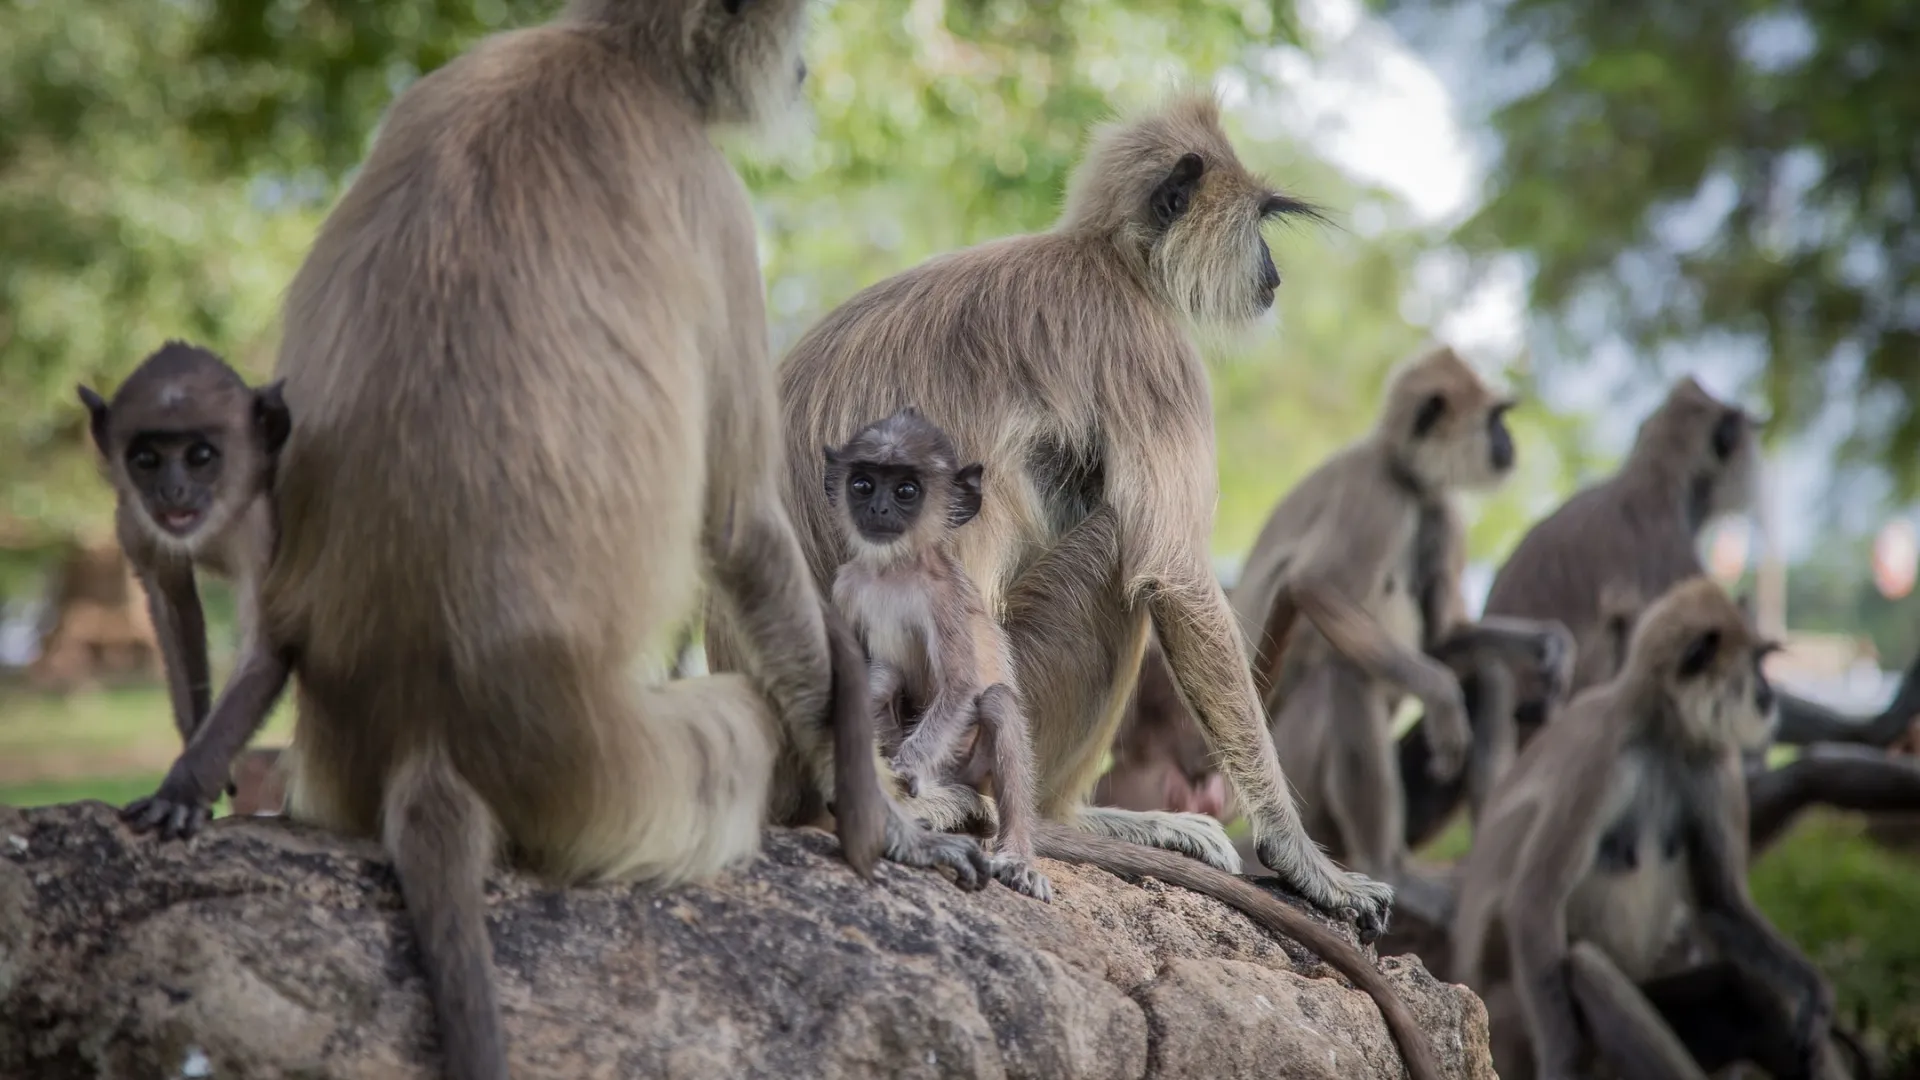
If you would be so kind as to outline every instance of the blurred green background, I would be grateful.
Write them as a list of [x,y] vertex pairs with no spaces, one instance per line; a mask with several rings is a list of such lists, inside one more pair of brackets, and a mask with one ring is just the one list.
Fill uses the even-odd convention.
[[[1913,223],[1920,163],[1920,8],[1894,0],[1849,4],[1425,0],[887,0],[819,4],[809,54],[812,131],[730,149],[756,195],[776,348],[859,287],[946,249],[1049,224],[1088,124],[1196,81],[1219,88],[1245,160],[1329,212],[1331,226],[1296,226],[1269,237],[1284,275],[1276,323],[1213,350],[1221,485],[1215,552],[1231,567],[1280,493],[1325,454],[1364,430],[1386,370],[1435,336],[1451,341],[1526,400],[1513,418],[1524,464],[1507,490],[1476,502],[1471,543],[1479,582],[1535,516],[1618,460],[1639,418],[1680,370],[1771,413],[1769,505],[1745,557],[1747,581],[1763,555],[1786,565],[1785,615],[1795,634],[1832,633],[1874,676],[1920,650],[1920,600],[1885,598],[1869,580],[1869,544],[1886,521],[1911,519],[1920,473],[1920,232]],[[0,0],[0,724],[0,802],[31,804],[92,797],[122,802],[150,788],[176,748],[139,603],[111,544],[107,487],[98,477],[73,384],[109,388],[165,337],[186,337],[220,350],[253,379],[271,370],[278,296],[395,92],[488,32],[544,18],[557,4],[523,0]],[[1920,936],[1902,930],[1920,898],[1914,855],[1869,841],[1859,821],[1816,817],[1760,862],[1752,880],[1764,906],[1837,977],[1843,1006],[1893,1049],[1920,1041]],[[1827,689],[1868,712],[1888,685],[1834,671]],[[232,648],[229,599],[210,585],[217,676]],[[284,742],[291,718],[283,706],[262,741]]]

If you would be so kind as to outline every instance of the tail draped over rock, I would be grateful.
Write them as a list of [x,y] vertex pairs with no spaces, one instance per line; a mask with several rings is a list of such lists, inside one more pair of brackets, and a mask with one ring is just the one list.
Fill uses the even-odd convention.
[[1093,866],[1127,878],[1153,877],[1210,897],[1239,910],[1264,929],[1290,937],[1317,954],[1375,1000],[1413,1080],[1441,1080],[1442,1070],[1423,1029],[1383,975],[1356,947],[1256,885],[1185,856],[1083,832],[1056,823],[1041,822],[1034,837],[1037,856]]

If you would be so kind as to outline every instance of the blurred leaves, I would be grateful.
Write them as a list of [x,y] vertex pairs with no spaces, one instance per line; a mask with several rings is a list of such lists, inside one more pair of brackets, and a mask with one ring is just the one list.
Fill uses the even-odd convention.
[[[327,205],[349,177],[393,95],[490,32],[547,18],[558,5],[526,0],[418,0],[373,5],[352,0],[0,0],[0,115],[0,239],[8,257],[0,269],[0,392],[10,404],[0,422],[0,547],[37,546],[107,524],[108,490],[95,473],[72,383],[113,384],[165,337],[186,336],[222,351],[252,378],[270,369],[276,303]],[[756,195],[776,349],[858,288],[948,249],[1050,224],[1090,124],[1230,71],[1245,92],[1235,121],[1284,111],[1251,62],[1262,51],[1297,39],[1291,4],[1285,0],[896,0],[818,5],[808,49],[811,132],[730,149]],[[1269,237],[1287,280],[1279,299],[1283,332],[1260,331],[1221,353],[1216,407],[1221,418],[1221,552],[1238,555],[1277,496],[1321,456],[1366,430],[1386,368],[1418,347],[1423,333],[1400,313],[1422,240],[1383,194],[1359,189],[1268,123],[1236,134],[1248,163],[1342,217],[1361,199],[1383,206],[1389,225],[1359,237],[1336,226],[1277,230]],[[1517,498],[1500,502],[1475,535],[1511,538],[1520,524]]]
[[1521,251],[1533,266],[1532,301],[1554,330],[1550,359],[1573,365],[1614,334],[1651,360],[1670,344],[1755,348],[1765,360],[1764,389],[1783,428],[1805,427],[1831,398],[1857,412],[1844,448],[1852,458],[1885,464],[1907,495],[1920,489],[1920,232],[1920,82],[1911,75],[1920,51],[1920,7],[1899,0],[1702,3],[1648,0],[1623,6],[1581,0],[1375,0],[1409,22],[1437,12],[1479,15],[1491,23],[1482,89],[1506,88],[1491,118],[1500,140],[1486,205],[1457,232],[1459,241],[1479,252]]

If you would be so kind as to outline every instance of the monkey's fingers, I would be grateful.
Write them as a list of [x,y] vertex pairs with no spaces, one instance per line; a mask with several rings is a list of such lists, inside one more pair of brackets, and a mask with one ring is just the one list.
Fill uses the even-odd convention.
[[990,861],[977,842],[968,837],[930,831],[909,818],[901,811],[889,816],[886,857],[890,861],[919,868],[947,867],[955,872],[957,886],[970,891],[983,888],[992,877]]
[[121,816],[135,832],[142,833],[147,832],[157,825],[166,812],[166,804],[160,800],[158,795],[142,797],[122,809]]
[[991,857],[992,876],[1006,886],[1022,894],[1046,902],[1051,901],[1051,886],[1050,879],[1034,867],[1030,860],[998,855]]

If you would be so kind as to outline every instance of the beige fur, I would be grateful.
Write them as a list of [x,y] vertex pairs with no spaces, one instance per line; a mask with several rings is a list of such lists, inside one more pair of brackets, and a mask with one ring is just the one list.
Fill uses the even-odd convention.
[[[1137,671],[1149,619],[1158,632],[1172,670],[1255,823],[1261,857],[1316,904],[1378,921],[1391,898],[1387,886],[1341,871],[1307,840],[1263,725],[1235,629],[1207,556],[1216,491],[1208,379],[1188,329],[1192,323],[1248,318],[1268,308],[1279,280],[1259,231],[1262,219],[1304,209],[1243,168],[1219,124],[1217,101],[1195,94],[1131,120],[1100,127],[1071,181],[1065,212],[1053,229],[956,252],[874,285],[836,309],[798,343],[781,370],[790,470],[784,490],[816,580],[824,588],[848,552],[821,500],[819,447],[842,440],[873,417],[915,403],[993,478],[979,520],[955,536],[959,561],[1009,631],[1020,694],[1033,724],[1042,814],[1137,837],[1237,870],[1238,860],[1217,821],[1194,814],[1138,820],[1122,831],[1115,813],[1082,814]],[[726,665],[727,626],[709,623],[717,667]]]

